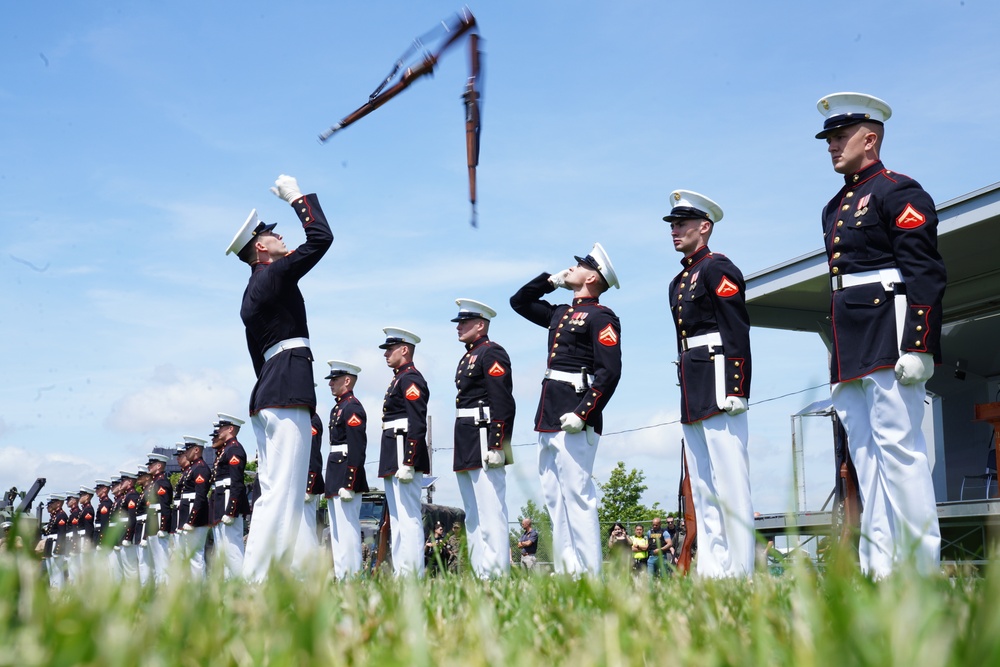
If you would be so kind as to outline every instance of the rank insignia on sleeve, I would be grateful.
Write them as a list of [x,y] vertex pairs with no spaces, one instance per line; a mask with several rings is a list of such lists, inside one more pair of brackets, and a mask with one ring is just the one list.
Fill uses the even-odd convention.
[[240,462],[239,458],[235,455],[233,455],[229,461],[229,465],[238,465]]
[[100,511],[100,513],[105,515],[109,512],[108,511],[107,507],[102,507]]
[[417,400],[421,397],[421,393],[419,388],[415,384],[411,384],[405,391],[405,398],[412,401]]
[[347,421],[347,425],[351,427],[356,427],[362,425],[362,420],[355,414],[350,417]]
[[618,344],[619,336],[611,324],[607,324],[598,334],[598,340],[602,345],[610,347]]
[[134,501],[130,501],[128,505],[129,510],[130,509],[134,509],[136,507],[136,503]]
[[502,376],[506,374],[506,370],[499,362],[495,362],[488,371],[489,376],[498,377]]
[[157,491],[157,495],[163,496],[161,495],[166,495],[166,491],[165,487],[160,487]]
[[194,481],[196,482],[194,483],[200,484],[204,483],[206,481],[204,477],[203,476],[199,474]]
[[737,285],[727,278],[724,275],[716,289],[716,294],[721,297],[729,297],[739,293],[739,289]]
[[902,229],[914,229],[920,226],[926,222],[926,216],[915,209],[912,205],[908,203],[901,214],[897,217],[896,222],[897,226]]
[[311,430],[311,433],[314,438],[316,436],[318,432],[316,428],[314,426]]

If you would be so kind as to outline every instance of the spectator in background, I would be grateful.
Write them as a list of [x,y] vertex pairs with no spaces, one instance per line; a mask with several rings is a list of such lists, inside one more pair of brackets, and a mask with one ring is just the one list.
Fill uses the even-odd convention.
[[523,568],[530,570],[534,569],[537,561],[536,557],[538,538],[538,533],[532,526],[532,520],[529,518],[524,518],[521,523],[522,525],[522,534],[519,539],[517,546],[521,549],[521,564]]
[[614,568],[621,572],[627,571],[630,567],[631,555],[631,542],[624,526],[621,522],[615,522],[612,527],[609,533],[608,544],[608,558]]
[[669,534],[663,526],[660,517],[655,517],[652,521],[650,531],[648,535],[649,547],[649,554],[647,564],[649,575],[660,578],[665,572],[669,572],[668,565],[673,565],[674,546]]
[[644,535],[644,527],[640,524],[636,524],[634,531],[634,535],[630,540],[633,557],[633,573],[638,576],[646,571],[649,552],[649,544],[648,540]]

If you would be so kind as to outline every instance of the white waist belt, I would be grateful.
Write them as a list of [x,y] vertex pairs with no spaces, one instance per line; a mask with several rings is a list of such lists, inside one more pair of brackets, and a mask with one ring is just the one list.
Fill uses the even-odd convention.
[[219,480],[214,483],[214,488],[227,487],[231,486],[232,479],[228,478],[223,480]]
[[273,357],[280,352],[287,350],[304,347],[310,347],[310,342],[308,338],[299,337],[283,340],[269,347],[264,353],[264,359],[266,363]]
[[181,494],[182,501],[183,500],[191,500],[195,499],[196,495],[196,493],[183,493],[185,494]]
[[682,339],[681,342],[681,347],[683,351],[688,351],[691,349],[704,346],[722,346],[721,334],[717,332],[709,333]]
[[[479,406],[474,408],[456,408],[456,418],[473,418],[478,419],[480,416],[480,410]],[[482,406],[482,413],[486,420],[490,420],[491,415],[489,406]]]
[[382,422],[382,430],[394,430],[401,429],[406,430],[408,426],[408,420],[406,417],[387,422]]
[[[576,389],[577,393],[583,393],[586,388],[583,382],[583,372],[568,372],[551,369],[546,369],[544,376],[545,378],[565,383],[572,385]],[[595,377],[591,374],[586,374],[587,385],[592,385]]]
[[331,454],[335,453],[346,454],[348,453],[348,444],[342,444],[338,445],[330,445],[330,452]]
[[881,283],[886,291],[892,291],[895,284],[904,284],[900,272],[896,267],[886,269],[874,270],[851,274],[831,276],[831,289],[835,291],[846,288],[873,283]]

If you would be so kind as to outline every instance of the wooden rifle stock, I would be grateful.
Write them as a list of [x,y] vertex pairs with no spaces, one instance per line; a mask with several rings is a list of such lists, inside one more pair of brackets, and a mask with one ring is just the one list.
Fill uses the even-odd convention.
[[682,475],[679,494],[683,508],[683,518],[685,530],[685,538],[678,557],[677,567],[679,571],[685,574],[689,574],[693,554],[693,550],[697,536],[697,529],[695,509],[693,499],[693,495],[688,467],[686,459],[686,446],[682,438]]

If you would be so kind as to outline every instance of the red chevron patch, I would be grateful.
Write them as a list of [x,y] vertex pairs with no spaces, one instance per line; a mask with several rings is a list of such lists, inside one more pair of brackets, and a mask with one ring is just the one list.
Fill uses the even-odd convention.
[[489,376],[498,377],[502,376],[506,374],[506,370],[499,362],[495,362],[488,371]]
[[912,205],[908,203],[901,214],[897,217],[896,222],[897,226],[902,229],[914,229],[919,227],[926,222],[926,216],[915,209]]
[[240,463],[240,459],[235,455],[233,455],[229,461],[229,465],[237,465]]
[[412,401],[417,400],[421,397],[421,392],[419,388],[415,384],[411,384],[405,391],[405,396],[407,399]]
[[362,420],[356,415],[351,415],[346,424],[351,427],[356,427],[362,425]]
[[612,325],[608,324],[598,333],[598,342],[605,346],[611,347],[617,345],[619,340],[619,336]]
[[204,477],[203,476],[199,474],[194,481],[195,481],[195,483],[201,484],[205,482],[206,481]]
[[724,276],[715,290],[717,295],[724,298],[732,296],[739,293],[739,289],[737,285],[730,280]]
[[166,495],[166,488],[164,487],[160,487],[157,491],[157,495],[161,496]]

